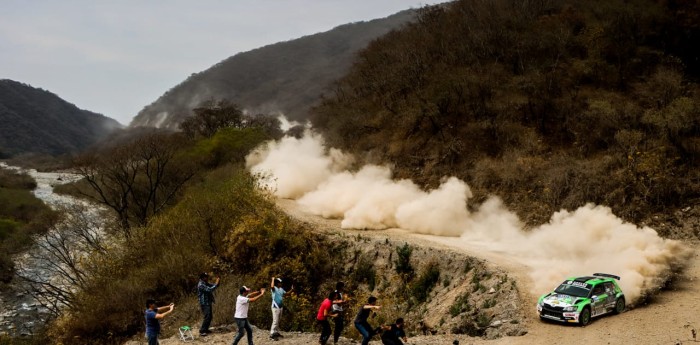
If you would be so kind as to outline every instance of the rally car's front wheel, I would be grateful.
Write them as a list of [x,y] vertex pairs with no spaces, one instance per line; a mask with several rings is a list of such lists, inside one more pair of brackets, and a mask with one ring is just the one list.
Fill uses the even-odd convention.
[[622,313],[625,309],[625,300],[623,296],[616,301],[614,312],[616,314]]
[[591,312],[589,307],[585,307],[581,312],[579,316],[579,325],[584,326],[588,325],[590,323],[591,319]]

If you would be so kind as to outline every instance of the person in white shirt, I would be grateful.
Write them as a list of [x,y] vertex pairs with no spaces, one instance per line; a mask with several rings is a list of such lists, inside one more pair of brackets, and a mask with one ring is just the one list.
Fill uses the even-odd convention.
[[237,345],[245,332],[247,336],[248,345],[253,345],[253,338],[252,329],[248,320],[249,303],[257,300],[264,294],[265,290],[264,288],[254,292],[250,293],[250,289],[243,285],[239,290],[239,296],[237,297],[234,318],[238,328],[238,332],[234,340],[233,345]]

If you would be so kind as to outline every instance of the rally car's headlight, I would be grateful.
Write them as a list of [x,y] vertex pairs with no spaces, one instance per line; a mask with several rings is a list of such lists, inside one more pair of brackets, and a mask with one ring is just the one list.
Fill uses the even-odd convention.
[[565,306],[564,311],[569,312],[575,311],[576,309],[576,307],[572,306],[568,306],[570,307],[566,307]]

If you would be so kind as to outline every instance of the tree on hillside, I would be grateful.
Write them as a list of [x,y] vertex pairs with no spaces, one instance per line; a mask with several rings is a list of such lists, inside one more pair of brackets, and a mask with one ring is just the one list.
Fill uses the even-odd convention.
[[86,206],[75,205],[70,207],[60,209],[61,218],[52,230],[36,237],[36,246],[27,252],[24,260],[19,262],[17,275],[20,279],[22,288],[44,307],[48,310],[52,317],[58,317],[64,308],[73,309],[79,301],[75,297],[79,291],[85,291],[89,280],[90,270],[109,254],[105,242],[104,230],[102,226],[102,215],[96,214]]
[[177,155],[179,149],[183,147],[185,140],[178,134],[152,132],[126,144],[110,148],[104,151],[87,153],[78,157],[75,162],[76,169],[90,186],[91,191],[82,191],[81,193],[113,210],[126,237],[130,237],[130,228],[135,225],[142,226],[146,224],[150,216],[157,214],[172,202],[184,184],[194,176],[195,168],[193,164]]
[[189,117],[180,124],[180,128],[185,135],[190,138],[194,138],[198,136],[207,137],[213,136],[219,129],[229,127],[241,127],[243,119],[243,113],[239,106],[226,100],[218,100],[220,101],[209,100],[201,104],[197,107],[193,109],[193,116]]
[[239,106],[226,100],[208,100],[193,109],[193,115],[189,117],[180,124],[180,128],[185,136],[191,139],[204,137],[209,138],[215,135],[220,129],[227,128],[260,128],[272,138],[276,138],[281,137],[280,123],[278,119],[270,115],[262,114],[251,115],[245,114]]

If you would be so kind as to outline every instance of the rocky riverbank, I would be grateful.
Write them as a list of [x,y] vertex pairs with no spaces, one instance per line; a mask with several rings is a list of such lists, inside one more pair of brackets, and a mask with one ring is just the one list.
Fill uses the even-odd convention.
[[[0,335],[7,335],[15,337],[25,337],[30,336],[43,326],[49,317],[50,313],[49,309],[42,306],[31,294],[27,293],[25,287],[20,279],[16,278],[13,281],[0,289]],[[59,195],[53,192],[53,186],[74,181],[81,177],[77,175],[65,173],[41,172],[32,169],[24,171],[36,180],[37,186],[33,193],[46,204],[53,208],[82,204],[84,202],[69,196]],[[37,255],[31,255],[31,253],[40,250],[36,244],[24,253],[16,256],[13,260],[32,274],[48,278],[49,272],[43,269],[44,265],[36,260]],[[4,169],[24,170],[18,167],[9,166],[3,162],[0,162],[0,167]]]

